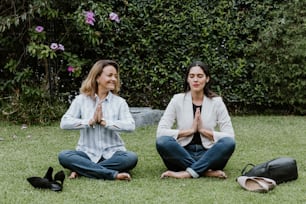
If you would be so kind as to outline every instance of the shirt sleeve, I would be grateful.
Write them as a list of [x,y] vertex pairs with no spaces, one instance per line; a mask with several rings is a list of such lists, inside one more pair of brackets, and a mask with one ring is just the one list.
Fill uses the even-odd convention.
[[160,120],[158,125],[156,137],[165,136],[170,136],[175,138],[176,140],[180,131],[177,129],[172,129],[173,126],[176,119],[176,115],[175,104],[174,98],[172,98],[170,102],[166,108],[163,115]]
[[81,102],[79,97],[76,97],[71,104],[69,108],[66,112],[62,117],[61,119],[60,126],[63,129],[72,130],[76,130],[90,127],[89,124],[90,118],[81,118]]
[[118,110],[118,119],[116,120],[110,120],[106,119],[106,124],[105,128],[116,131],[123,132],[130,132],[135,130],[135,123],[134,118],[133,118],[128,105],[124,99],[119,105],[120,106],[115,108]]
[[225,137],[230,137],[234,138],[235,137],[234,130],[232,124],[231,119],[229,115],[228,111],[222,99],[221,99],[218,104],[217,111],[217,122],[219,127],[219,131],[215,131],[213,132],[214,140],[217,141],[222,138]]

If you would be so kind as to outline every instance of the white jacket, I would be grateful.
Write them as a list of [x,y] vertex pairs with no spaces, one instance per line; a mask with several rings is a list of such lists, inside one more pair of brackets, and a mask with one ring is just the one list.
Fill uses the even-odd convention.
[[[185,146],[191,142],[193,136],[189,137],[184,137],[177,139],[179,131],[180,130],[188,129],[192,127],[193,120],[194,118],[192,101],[191,92],[175,94],[168,105],[158,125],[156,137],[165,136],[170,136],[175,138],[181,146]],[[204,96],[201,112],[202,124],[204,128],[213,131],[214,142],[215,142],[224,137],[230,137],[234,138],[235,136],[230,117],[228,113],[227,109],[221,97],[217,97],[209,98]],[[213,142],[202,135],[201,136],[202,144],[207,149],[213,146]]]

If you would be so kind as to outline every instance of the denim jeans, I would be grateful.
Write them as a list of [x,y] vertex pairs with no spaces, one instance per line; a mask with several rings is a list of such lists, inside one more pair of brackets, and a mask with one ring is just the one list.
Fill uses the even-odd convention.
[[235,140],[229,137],[225,137],[217,141],[210,149],[206,149],[201,145],[194,144],[183,147],[172,137],[168,136],[162,136],[157,138],[156,145],[157,150],[166,166],[169,170],[176,171],[181,171],[186,170],[195,178],[203,175],[203,173],[210,169],[215,170],[222,170],[226,165],[231,156],[235,149]]
[[85,176],[91,178],[111,180],[114,180],[119,172],[127,172],[135,167],[137,163],[138,159],[137,155],[133,152],[127,151],[119,151],[115,152],[111,158],[107,159],[102,159],[97,163],[91,161],[87,154],[81,151],[69,150],[65,150],[60,152],[58,156],[59,162],[63,167],[71,170],[76,172],[80,175]]

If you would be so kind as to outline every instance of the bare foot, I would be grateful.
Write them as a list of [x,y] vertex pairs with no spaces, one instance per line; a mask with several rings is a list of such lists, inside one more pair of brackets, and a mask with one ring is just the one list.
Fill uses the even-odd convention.
[[182,179],[183,178],[191,178],[191,175],[186,171],[174,172],[176,171],[167,171],[163,173],[162,172],[161,178],[165,178],[169,177]]
[[224,171],[218,170],[209,170],[205,172],[204,171],[204,176],[209,177],[214,177],[222,179],[226,179],[227,177],[227,176]]
[[126,173],[118,173],[116,177],[116,180],[123,180],[130,181],[131,179],[131,178],[130,174]]
[[78,174],[75,172],[71,172],[70,176],[67,178],[72,179],[74,179],[78,177]]

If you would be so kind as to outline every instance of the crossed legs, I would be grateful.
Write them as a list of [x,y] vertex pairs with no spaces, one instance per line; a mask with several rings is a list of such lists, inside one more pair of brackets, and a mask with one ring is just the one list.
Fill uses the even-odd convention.
[[202,176],[222,178],[227,178],[226,174],[222,171],[229,159],[233,152],[235,148],[235,143],[233,139],[228,137],[220,139],[213,147],[207,150],[200,145],[191,145],[185,148],[179,145],[175,139],[166,135],[161,137],[157,138],[156,146],[157,150],[169,171],[162,173],[161,177],[188,178],[196,178]]
[[80,175],[85,176],[91,178],[113,180],[131,180],[131,177],[129,173],[125,173],[127,172],[135,167],[137,163],[138,159],[136,154],[132,152],[126,151],[119,151],[114,154],[111,158],[107,159],[103,159],[96,163],[92,162],[89,158],[84,152],[80,151],[69,150],[65,150],[59,153],[58,159],[61,165],[66,168],[72,171],[69,178],[76,178]]

